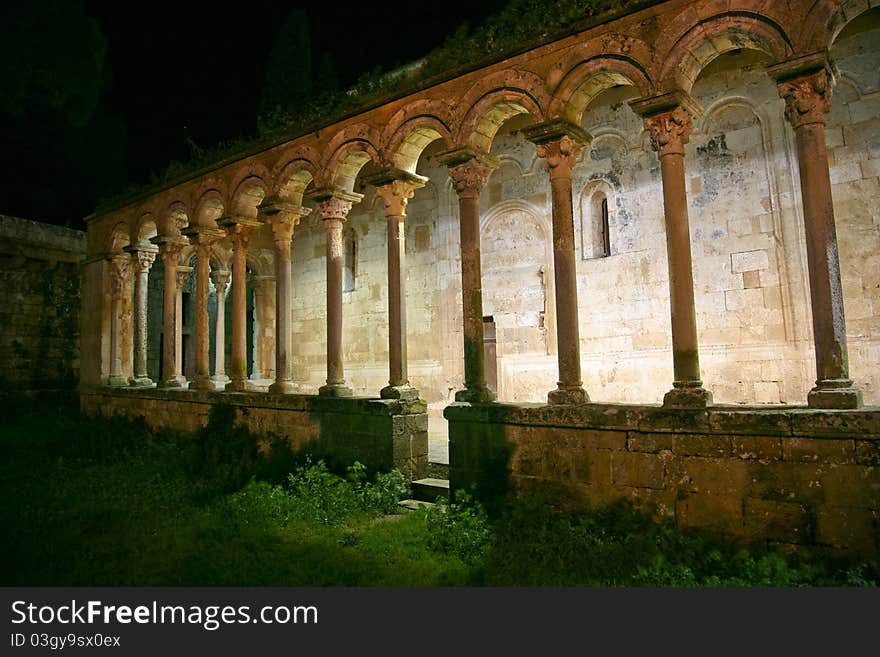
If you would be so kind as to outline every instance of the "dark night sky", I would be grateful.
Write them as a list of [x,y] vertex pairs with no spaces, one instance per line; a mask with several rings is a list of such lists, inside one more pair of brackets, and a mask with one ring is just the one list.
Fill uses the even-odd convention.
[[[96,20],[107,44],[107,60],[110,70],[97,110],[109,125],[71,144],[60,131],[56,135],[32,117],[6,129],[17,134],[4,136],[5,157],[21,162],[19,177],[4,183],[0,193],[0,212],[81,228],[81,218],[92,211],[98,197],[128,183],[148,181],[150,171],[160,172],[171,159],[188,160],[187,136],[204,149],[221,141],[254,134],[267,61],[278,29],[291,11],[304,5],[267,0],[250,0],[236,4],[173,2],[130,3],[83,0],[84,12]],[[387,0],[380,3],[343,4],[332,2],[314,2],[305,7],[309,16],[313,66],[318,64],[323,52],[330,52],[343,88],[377,65],[387,68],[419,58],[438,45],[464,20],[476,25],[505,4],[505,0],[494,0],[457,4]],[[90,155],[112,169],[113,183],[88,181],[89,157],[82,155],[82,148],[94,150]],[[118,165],[100,153],[103,144],[121,142],[122,148],[116,147]],[[45,2],[47,14],[39,16],[33,37],[38,44],[43,32],[39,22],[52,20],[50,2]],[[29,187],[37,176],[43,184]],[[39,162],[41,151],[51,156]]]

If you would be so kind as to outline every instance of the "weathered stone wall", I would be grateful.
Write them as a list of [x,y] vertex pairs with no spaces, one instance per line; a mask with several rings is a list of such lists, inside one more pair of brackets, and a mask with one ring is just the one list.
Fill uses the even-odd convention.
[[216,404],[227,404],[235,407],[237,423],[258,434],[272,433],[283,437],[294,451],[301,451],[348,465],[357,460],[372,469],[387,471],[395,467],[413,480],[427,475],[428,455],[427,417],[423,403],[408,404],[393,400],[331,399],[300,395],[269,395],[261,393],[228,395],[201,391],[178,391],[85,387],[80,394],[81,408],[88,415],[143,417],[151,428],[191,432],[207,425],[211,407]]
[[492,405],[480,407],[457,404],[446,408],[450,440],[450,482],[453,489],[477,486],[478,494],[491,503],[510,495],[545,493],[556,503],[574,508],[591,508],[623,498],[683,529],[698,529],[752,543],[789,547],[810,547],[846,556],[877,557],[880,545],[880,411],[814,411],[805,409],[763,410],[718,407],[707,411],[670,411],[655,407],[623,405],[596,405],[573,407]]
[[12,217],[0,216],[0,296],[3,300],[0,314],[0,392],[75,388],[79,377],[80,291],[79,264],[85,256],[86,237],[84,232]]

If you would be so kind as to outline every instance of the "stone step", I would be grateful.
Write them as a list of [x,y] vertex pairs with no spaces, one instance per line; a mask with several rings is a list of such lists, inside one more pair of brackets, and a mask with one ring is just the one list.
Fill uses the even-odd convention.
[[429,462],[428,465],[428,469],[427,473],[429,478],[444,479],[449,479],[449,463]]
[[449,493],[449,479],[425,478],[411,482],[412,491],[414,499],[423,501],[434,502],[439,496],[448,499]]
[[425,509],[434,507],[436,503],[412,499],[406,499],[402,500],[398,503],[400,507],[410,510],[415,511],[421,509]]

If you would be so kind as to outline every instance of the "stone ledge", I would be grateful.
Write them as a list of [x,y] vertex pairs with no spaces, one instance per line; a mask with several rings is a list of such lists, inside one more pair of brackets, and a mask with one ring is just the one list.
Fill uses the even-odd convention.
[[406,402],[396,399],[385,399],[362,397],[336,398],[302,394],[290,395],[276,395],[258,392],[234,393],[215,391],[184,390],[148,388],[111,388],[104,386],[80,386],[80,394],[84,396],[101,396],[120,399],[138,399],[203,404],[207,405],[226,404],[238,407],[276,409],[306,412],[339,413],[367,415],[403,415],[427,413],[427,404],[423,401]]

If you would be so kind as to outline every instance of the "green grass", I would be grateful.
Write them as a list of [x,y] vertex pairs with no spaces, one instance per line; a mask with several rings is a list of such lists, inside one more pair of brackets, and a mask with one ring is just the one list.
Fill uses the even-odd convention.
[[509,585],[742,586],[875,585],[878,579],[876,564],[843,564],[771,553],[752,553],[714,543],[698,535],[685,535],[620,505],[589,513],[560,513],[537,501],[511,505],[491,520],[467,495],[445,508],[401,513],[394,502],[407,492],[399,473],[370,476],[358,465],[339,476],[322,465],[290,456],[270,440],[268,453],[258,451],[255,438],[233,427],[221,409],[208,429],[193,435],[151,433],[143,423],[85,419],[69,407],[47,404],[37,407],[14,406],[4,409],[7,423],[0,431],[0,512],[3,585],[153,585],[402,586]]

